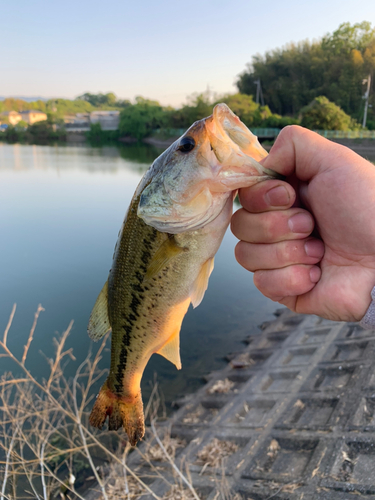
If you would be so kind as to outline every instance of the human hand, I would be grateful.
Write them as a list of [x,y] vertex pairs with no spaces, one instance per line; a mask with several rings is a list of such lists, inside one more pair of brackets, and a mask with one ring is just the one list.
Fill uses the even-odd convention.
[[240,241],[234,252],[239,263],[254,274],[254,283],[264,295],[299,313],[315,314],[331,320],[358,321],[364,316],[371,302],[371,291],[375,284],[375,166],[347,148],[327,140],[315,133],[297,126],[290,126],[282,130],[269,154],[261,163],[265,166],[286,176],[286,182],[271,179],[240,190],[239,195],[242,206],[232,217],[231,230]]

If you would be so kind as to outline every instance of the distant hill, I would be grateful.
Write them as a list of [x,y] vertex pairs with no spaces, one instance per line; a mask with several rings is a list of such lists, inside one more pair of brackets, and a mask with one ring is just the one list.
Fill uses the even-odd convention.
[[0,96],[0,101],[2,101],[8,98],[19,99],[27,102],[31,102],[40,100],[45,101],[49,100],[50,98],[43,97],[39,96],[33,96],[29,97],[25,96]]

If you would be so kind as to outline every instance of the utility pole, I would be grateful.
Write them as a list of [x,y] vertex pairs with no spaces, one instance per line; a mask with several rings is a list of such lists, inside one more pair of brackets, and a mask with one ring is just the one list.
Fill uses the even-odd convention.
[[366,127],[367,115],[369,104],[369,97],[371,82],[371,75],[369,75],[367,79],[364,79],[362,83],[364,84],[367,83],[367,89],[364,96],[363,97],[365,100],[365,104],[363,121],[362,126],[364,128]]
[[263,94],[261,86],[261,82],[260,79],[258,79],[253,82],[255,83],[257,87],[256,94],[256,103],[259,104],[259,101],[263,107],[264,105],[264,101]]

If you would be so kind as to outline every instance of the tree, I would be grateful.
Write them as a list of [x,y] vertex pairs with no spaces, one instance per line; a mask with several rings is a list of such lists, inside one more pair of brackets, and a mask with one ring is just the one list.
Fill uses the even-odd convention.
[[[326,35],[322,40],[315,42],[304,41],[297,44],[290,44],[283,48],[268,52],[263,56],[259,54],[253,57],[252,61],[238,79],[237,84],[240,92],[250,95],[255,95],[256,88],[254,82],[257,78],[261,80],[265,102],[269,105],[272,112],[282,115],[297,115],[301,108],[309,103],[316,97],[323,95],[335,103],[354,118],[360,119],[363,114],[364,105],[362,97],[364,90],[362,82],[369,74],[375,75],[375,29],[367,22],[357,24],[343,23],[334,33]],[[372,95],[372,104],[375,105],[374,93]]]
[[152,101],[139,96],[136,99],[136,103],[125,108],[121,111],[119,129],[121,135],[133,137],[140,141],[151,134],[153,130],[161,127],[165,125],[167,116],[162,106],[156,101]]
[[192,95],[188,99],[188,103],[178,110],[175,110],[170,118],[172,122],[174,127],[182,128],[189,127],[195,122],[204,118],[212,114],[213,104],[210,98],[209,92],[202,93],[196,93]]
[[117,102],[117,98],[115,94],[111,92],[104,94],[103,93],[93,94],[87,92],[77,97],[77,100],[85,101],[96,107],[100,107],[104,106],[115,107]]
[[217,101],[217,103],[222,102],[226,103],[235,114],[249,127],[256,127],[263,126],[266,120],[270,118],[272,114],[268,106],[261,106],[253,101],[253,95],[248,95],[238,93],[225,95]]
[[355,127],[357,125],[350,116],[345,113],[342,109],[335,104],[331,102],[324,96],[318,96],[310,104],[301,110],[302,117],[301,121],[301,125],[309,129],[322,130],[348,130]]

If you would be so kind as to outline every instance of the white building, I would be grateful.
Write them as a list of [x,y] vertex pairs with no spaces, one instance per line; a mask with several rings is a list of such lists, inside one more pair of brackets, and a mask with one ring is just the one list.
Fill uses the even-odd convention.
[[90,113],[90,121],[92,124],[96,123],[100,123],[102,130],[117,130],[119,127],[120,115],[120,111],[95,111]]
[[90,113],[78,113],[74,115],[68,115],[64,116],[64,119],[66,130],[70,132],[86,132],[90,130]]
[[76,132],[83,132],[91,130],[89,125],[99,123],[101,126],[102,130],[108,131],[113,130],[117,130],[119,127],[120,115],[120,111],[96,111],[89,113],[78,113],[74,115],[66,115],[64,118],[65,126],[67,131]]

